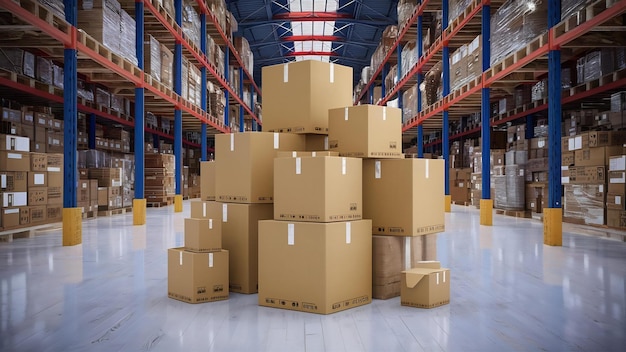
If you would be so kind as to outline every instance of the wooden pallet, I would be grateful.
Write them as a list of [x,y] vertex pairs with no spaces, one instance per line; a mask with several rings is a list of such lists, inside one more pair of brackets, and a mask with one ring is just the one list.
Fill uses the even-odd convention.
[[121,208],[109,210],[99,210],[98,209],[97,216],[109,216],[126,214],[127,213],[132,212],[132,207],[124,207],[126,208]]
[[51,223],[32,226],[5,230],[0,232],[0,242],[11,242],[15,239],[22,238],[31,238],[35,236],[36,232],[56,226],[61,223],[54,222],[56,223]]
[[162,202],[147,202],[147,207],[154,208],[158,208],[172,205],[173,203],[173,201],[166,201]]
[[84,220],[89,219],[93,219],[98,217],[98,212],[97,210],[94,210],[90,211],[86,211],[82,213],[82,219]]
[[82,30],[78,28],[77,35],[77,40],[83,45],[106,59],[119,67],[125,71],[130,73],[138,78],[142,78],[142,71],[134,64],[120,55],[116,53],[109,49]]
[[520,218],[531,218],[531,213],[530,211],[522,210],[511,210],[495,209],[496,213],[496,214]]
[[472,203],[468,201],[466,202],[452,201],[452,204],[456,205],[465,206],[470,206],[471,204]]

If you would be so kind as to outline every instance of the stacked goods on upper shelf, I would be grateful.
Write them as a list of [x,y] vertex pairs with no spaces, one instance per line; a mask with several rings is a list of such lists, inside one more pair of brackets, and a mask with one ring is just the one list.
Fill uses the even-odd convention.
[[234,44],[235,48],[243,62],[244,66],[250,75],[253,75],[254,57],[249,45],[248,40],[244,37],[234,37]]
[[547,18],[546,16],[548,5],[547,1],[523,0],[524,1],[512,0],[507,0],[496,12],[491,19],[491,65],[492,65],[502,60],[507,56],[523,47],[540,35],[547,31]]
[[224,32],[227,38],[232,41],[232,36],[234,32],[237,32],[238,24],[235,19],[233,15],[227,10],[227,6],[224,0],[208,0],[207,5],[210,9],[212,14],[215,16],[219,25]]
[[135,20],[122,9],[120,3],[116,0],[80,0],[78,8],[78,27],[84,30],[91,36],[112,51],[133,63],[137,66],[137,59],[135,51],[135,39],[136,25]]
[[452,0],[449,2],[448,23],[451,23],[458,17],[469,7],[472,2],[472,0]]
[[[492,200],[496,197],[498,192],[495,188],[495,182],[494,175],[502,175],[505,162],[505,153],[507,146],[507,132],[492,131],[490,138],[491,143],[490,148],[490,192]],[[472,185],[471,200],[472,205],[479,207],[482,196],[482,148],[481,150],[482,141],[479,137],[478,146],[470,147],[468,151],[471,156],[470,167],[472,170],[471,181]]]
[[[403,103],[402,122],[404,123],[410,119],[416,116],[418,112],[417,108],[418,94],[421,94],[419,87],[415,84],[403,93]],[[424,105],[424,101],[422,99],[422,105]]]
[[[525,210],[525,180],[528,173],[526,168],[528,160],[528,141],[526,138],[526,130],[524,125],[509,127],[507,131],[502,134],[506,136],[506,154],[502,163],[498,157],[495,161],[497,166],[493,167],[493,179],[495,195],[492,195],[494,200],[494,206],[496,209],[513,210]],[[535,171],[541,171],[544,169],[538,169]]]
[[174,173],[175,167],[175,162],[174,155],[170,154],[145,154],[145,197],[148,203],[168,203],[175,192],[175,177]]
[[453,52],[449,59],[450,63],[450,87],[453,92],[482,74],[482,38],[480,34],[468,44],[463,45]]
[[200,19],[198,14],[195,10],[193,6],[193,2],[189,0],[185,0],[183,4],[182,11],[182,29],[185,36],[188,40],[194,44],[199,47],[200,45]]
[[102,151],[94,150],[79,151],[78,158],[79,175],[81,179],[88,179],[97,180],[98,194],[97,198],[98,202],[98,206],[97,210],[112,210],[124,207],[128,207],[132,206],[134,183],[134,157],[131,155],[127,155],[123,158],[116,157]]
[[423,106],[428,106],[433,104],[442,98],[442,63],[443,62],[439,61],[425,74],[424,79],[424,100],[422,98]]
[[380,44],[372,55],[371,60],[370,66],[374,71],[381,65],[385,57],[393,46],[398,35],[398,26],[392,25],[386,28],[383,32]]
[[208,111],[211,115],[216,117],[220,117],[224,115],[225,104],[226,104],[224,92],[210,82],[207,82],[208,98]]

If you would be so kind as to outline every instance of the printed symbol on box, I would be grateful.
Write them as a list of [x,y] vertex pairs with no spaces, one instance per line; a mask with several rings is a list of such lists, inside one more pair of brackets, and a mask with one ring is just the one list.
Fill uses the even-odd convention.
[[223,292],[224,290],[223,285],[214,285],[213,290],[213,292]]
[[204,287],[198,287],[197,292],[197,294],[202,294],[206,293],[206,288]]
[[299,305],[298,302],[292,302],[292,307],[296,307],[296,309]]
[[281,305],[285,306],[286,305],[286,301],[282,300],[280,302]]
[[341,307],[341,304],[340,303],[336,303],[332,305],[332,309],[337,309]]
[[350,206],[350,211],[356,211],[357,209],[358,208],[356,203],[351,203]]
[[274,299],[266,298],[266,303],[271,304],[275,304],[275,300]]

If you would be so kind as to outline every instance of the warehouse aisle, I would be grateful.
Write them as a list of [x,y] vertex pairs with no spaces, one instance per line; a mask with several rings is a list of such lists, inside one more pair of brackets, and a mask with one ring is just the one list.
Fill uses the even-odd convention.
[[232,294],[229,301],[192,305],[167,298],[167,248],[183,245],[183,219],[189,216],[189,202],[185,202],[184,212],[175,214],[172,207],[148,210],[148,226],[132,227],[132,214],[100,218],[83,223],[83,246],[61,247],[60,228],[32,238],[0,244],[0,350],[78,351],[199,350],[232,351],[360,351],[511,350],[620,350],[626,343],[626,243],[564,233],[564,248],[543,247],[542,223],[495,215],[493,227],[480,227],[477,210],[458,206],[447,217],[447,232],[438,236],[438,256],[444,266],[451,268],[451,304],[430,310],[401,307],[397,298],[326,316],[258,307],[255,295]]

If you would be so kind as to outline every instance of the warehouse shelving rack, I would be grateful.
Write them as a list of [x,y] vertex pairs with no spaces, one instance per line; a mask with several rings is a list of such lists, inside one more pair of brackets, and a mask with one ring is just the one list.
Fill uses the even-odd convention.
[[[581,22],[575,14],[561,21],[561,4],[559,0],[548,0],[548,31],[536,38],[523,48],[509,55],[494,65],[490,65],[490,16],[504,1],[474,0],[452,23],[448,24],[448,0],[439,1],[423,0],[406,23],[399,30],[399,35],[390,51],[359,94],[356,101],[361,101],[369,92],[369,102],[372,103],[372,88],[382,72],[383,80],[381,106],[397,96],[399,108],[402,108],[402,93],[412,84],[422,82],[423,73],[428,71],[437,60],[443,60],[443,99],[423,108],[420,93],[417,100],[417,115],[409,118],[403,125],[403,133],[417,134],[418,156],[423,157],[423,129],[442,130],[442,138],[425,146],[442,144],[444,158],[446,162],[446,205],[449,212],[449,141],[480,132],[482,139],[482,178],[481,225],[491,225],[493,204],[490,198],[490,128],[471,128],[450,136],[449,117],[457,118],[474,111],[481,111],[481,126],[495,126],[521,119],[532,120],[527,118],[538,112],[548,111],[549,159],[548,205],[544,218],[544,243],[551,245],[560,245],[562,236],[561,193],[560,165],[561,161],[560,130],[562,105],[585,101],[590,98],[605,96],[616,89],[626,87],[626,72],[622,70],[603,77],[598,80],[561,92],[561,62],[569,58],[562,56],[562,50],[569,46],[576,47],[576,41],[583,38],[602,24],[626,12],[626,1],[600,0],[586,7],[587,20]],[[490,95],[493,90],[515,83],[537,79],[534,75],[536,71],[548,72],[548,98],[540,102],[534,102],[493,118],[490,117]],[[450,92],[449,49],[468,43],[472,37],[482,34],[482,75],[454,91]],[[393,87],[385,87],[384,82],[389,62],[395,59],[400,67],[402,45],[417,31],[418,61],[404,77],[398,76],[398,83]],[[442,34],[424,54],[421,50],[422,34],[422,17],[425,12],[442,9]]]
[[[64,90],[40,84],[15,74],[0,71],[0,84],[41,100],[63,104],[64,118],[64,217],[63,228],[64,238],[82,235],[80,209],[76,208],[77,202],[76,186],[77,181],[76,154],[77,123],[78,111],[90,114],[90,127],[95,125],[95,116],[135,129],[135,177],[134,224],[139,225],[145,224],[146,201],[144,197],[144,131],[174,140],[174,152],[176,160],[176,186],[175,211],[182,211],[182,143],[202,149],[202,160],[207,160],[207,133],[229,133],[229,104],[240,104],[240,132],[244,127],[244,114],[253,120],[253,129],[257,130],[261,123],[253,111],[252,98],[249,106],[243,100],[243,83],[249,84],[251,91],[261,95],[261,91],[245,68],[233,44],[219,26],[217,19],[209,10],[204,0],[197,0],[194,5],[200,14],[201,28],[201,49],[189,41],[182,32],[182,0],[174,0],[175,20],[170,17],[157,0],[124,0],[120,2],[136,21],[136,43],[137,67],[125,58],[110,50],[77,27],[78,0],[65,0],[65,18],[60,18],[49,9],[33,0],[1,0],[0,9],[11,14],[17,26],[26,26],[33,35],[18,44],[22,47],[38,48],[64,64]],[[146,20],[151,24],[160,23],[165,30],[167,36],[158,35],[160,41],[165,40],[174,47],[174,86],[172,90],[143,72],[143,39]],[[114,89],[120,96],[135,97],[135,117],[133,121],[90,106],[77,98],[77,78],[79,72],[89,78],[91,83],[98,83]],[[238,96],[228,80],[228,63],[223,74],[207,60],[206,39],[207,32],[214,36],[217,43],[223,45],[227,60],[239,66],[241,80]],[[201,107],[181,97],[182,55],[201,68]],[[207,78],[223,89],[227,99],[223,120],[207,114]],[[144,115],[146,108],[165,116],[175,116],[174,136],[144,126]],[[182,129],[202,131],[202,145],[182,140]]]

